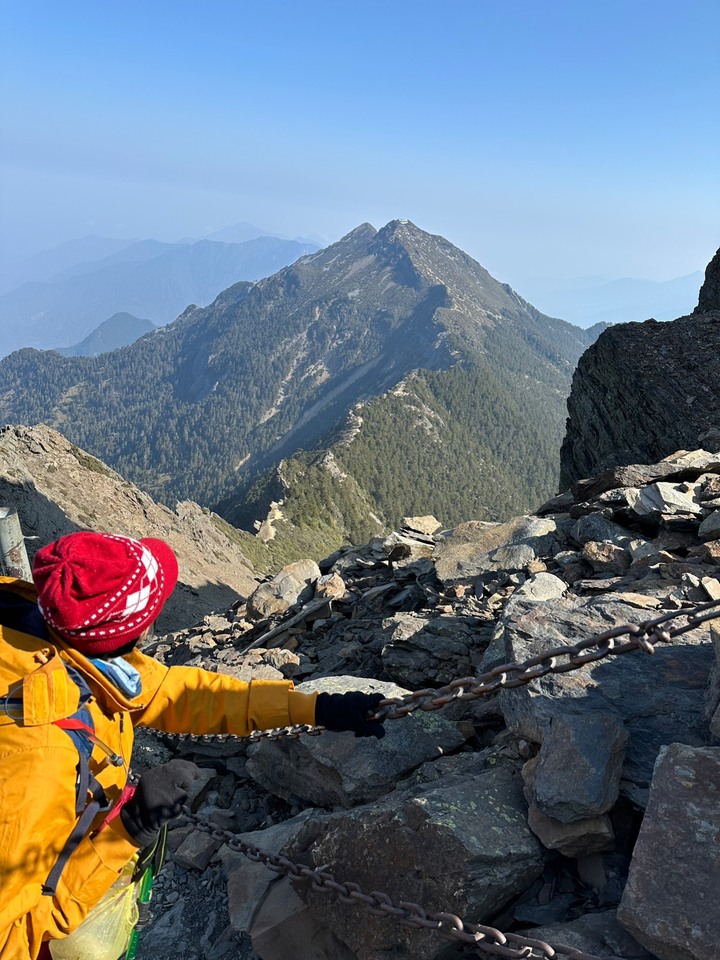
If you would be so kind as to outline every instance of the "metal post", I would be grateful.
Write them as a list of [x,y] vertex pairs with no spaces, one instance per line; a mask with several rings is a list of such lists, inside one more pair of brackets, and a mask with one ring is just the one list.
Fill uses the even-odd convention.
[[32,574],[26,550],[25,543],[17,512],[14,508],[0,507],[0,565],[5,576],[17,577],[32,583]]

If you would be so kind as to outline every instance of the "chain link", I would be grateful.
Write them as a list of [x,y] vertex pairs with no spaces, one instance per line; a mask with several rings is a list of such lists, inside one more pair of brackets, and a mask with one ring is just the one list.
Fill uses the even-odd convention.
[[[624,624],[573,645],[558,646],[521,662],[502,664],[476,677],[459,678],[441,688],[416,691],[403,698],[382,700],[374,717],[381,720],[402,718],[417,710],[434,711],[455,700],[467,700],[489,695],[501,689],[519,687],[551,673],[558,674],[573,671],[589,663],[639,650],[652,655],[657,644],[664,643],[720,616],[720,599],[696,606],[691,614],[685,609],[671,612],[636,625]],[[561,944],[552,944],[480,924],[469,923],[452,914],[441,912],[427,912],[421,905],[406,901],[394,903],[387,893],[376,891],[365,893],[357,883],[339,881],[325,868],[315,869],[263,851],[228,831],[222,830],[204,821],[185,808],[183,818],[211,837],[295,883],[310,882],[316,892],[335,895],[342,903],[363,905],[374,915],[392,918],[411,928],[432,930],[445,939],[475,947],[482,955],[520,960],[553,960],[558,957],[574,960],[600,960],[594,956]],[[253,732],[248,739],[252,741],[321,734],[325,728],[306,725],[292,725],[286,727]],[[687,617],[687,623],[663,630],[663,625],[680,617]],[[617,639],[628,636],[627,642],[617,644]],[[604,960],[623,960],[616,956]]]
[[[347,881],[338,881],[332,873],[323,867],[313,869],[307,865],[294,862],[285,857],[266,852],[243,840],[234,833],[218,828],[190,812],[186,807],[181,817],[215,840],[244,855],[253,862],[260,863],[279,875],[286,875],[292,883],[310,882],[314,891],[324,894],[334,894],[342,903],[365,906],[373,915],[392,919],[410,928],[431,930],[443,938],[474,947],[482,954],[512,960],[553,960],[558,957],[565,957],[569,960],[601,960],[596,957],[563,945],[554,944],[513,933],[506,934],[494,927],[464,921],[458,916],[444,912],[428,912],[419,904],[407,901],[394,902],[387,893],[377,891],[365,892],[359,884]],[[604,960],[622,960],[611,957]]]
[[[442,687],[415,691],[402,698],[391,698],[381,701],[372,719],[398,719],[419,710],[436,711],[456,700],[469,700],[489,695],[502,689],[520,687],[549,674],[560,674],[579,669],[586,664],[640,650],[650,655],[654,654],[656,644],[668,642],[708,621],[720,617],[720,600],[714,600],[698,606],[690,613],[685,609],[670,612],[638,624],[624,624],[572,645],[557,646],[519,663],[513,662],[499,665],[480,675],[459,678]],[[319,735],[325,728],[299,724],[268,730],[255,731],[247,738],[251,743],[264,739],[276,740],[285,737],[298,737],[304,734]],[[661,625],[681,617],[687,618],[687,623],[664,630]],[[617,643],[618,639],[625,636],[630,637],[625,643]],[[211,737],[230,735],[207,735]]]

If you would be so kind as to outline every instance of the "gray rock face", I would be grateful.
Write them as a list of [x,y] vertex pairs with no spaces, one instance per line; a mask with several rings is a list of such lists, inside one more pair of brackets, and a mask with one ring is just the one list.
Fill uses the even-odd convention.
[[561,456],[561,489],[615,465],[653,463],[677,449],[694,450],[700,436],[720,423],[720,300],[718,293],[718,254],[709,267],[697,310],[690,316],[661,324],[651,319],[643,323],[619,324],[608,328],[582,356],[575,373],[568,405],[569,416]]
[[[290,856],[301,856],[313,866],[331,862],[337,879],[351,878],[366,890],[383,889],[396,902],[404,900],[423,904],[428,909],[443,909],[483,923],[542,873],[543,860],[540,846],[528,827],[520,777],[510,766],[499,766],[470,777],[441,779],[421,792],[411,790],[398,793],[370,808],[333,815],[317,825],[308,824],[306,835],[295,840]],[[377,919],[363,910],[303,888],[298,893],[334,933],[353,948],[358,960],[375,960],[382,956],[402,956],[422,960],[438,957],[448,949],[446,942],[423,931],[414,931],[399,924]],[[378,875],[384,879],[378,887]]]
[[704,313],[720,310],[720,248],[711,260],[706,269],[705,279],[700,291],[698,306],[694,312],[697,313]]
[[491,571],[525,569],[534,560],[549,553],[556,540],[556,525],[554,520],[535,517],[520,517],[503,524],[491,524],[475,521],[463,524],[454,529],[449,536],[438,541],[436,548],[436,572],[441,581],[446,584],[470,579]]
[[[266,789],[286,800],[293,797],[321,807],[348,806],[373,800],[394,789],[398,780],[426,761],[458,748],[465,740],[452,723],[436,714],[418,712],[411,716],[387,725],[385,738],[377,742],[374,738],[356,738],[350,733],[325,733],[322,737],[302,736],[296,740],[272,741],[264,740],[249,748],[248,773]],[[353,689],[382,693],[387,697],[404,696],[408,691],[394,685],[377,681],[364,681],[354,676],[313,681],[297,686],[302,691],[342,692]]]
[[618,912],[619,921],[640,942],[662,960],[706,960],[717,955],[720,948],[720,846],[718,842],[718,810],[720,806],[720,748],[694,748],[675,743],[661,751],[655,772],[648,805],[632,860],[629,877]]
[[[519,735],[541,744],[549,734],[553,720],[570,715],[595,715],[599,713],[622,720],[630,736],[622,770],[621,792],[641,807],[645,805],[656,758],[661,747],[682,730],[684,741],[697,747],[706,742],[703,694],[714,657],[706,629],[699,628],[675,640],[672,645],[657,648],[653,657],[637,652],[606,659],[564,675],[549,675],[528,686],[501,691],[500,700],[507,724]],[[613,624],[640,622],[648,613],[630,604],[602,598],[562,599],[539,605],[516,606],[502,627],[506,661],[521,661],[556,646],[575,643],[580,638],[598,634]]]

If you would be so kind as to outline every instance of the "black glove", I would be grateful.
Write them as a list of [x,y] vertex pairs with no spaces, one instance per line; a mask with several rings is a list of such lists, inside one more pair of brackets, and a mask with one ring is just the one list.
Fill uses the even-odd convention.
[[153,843],[163,825],[179,815],[188,795],[191,784],[201,775],[196,765],[188,761],[175,759],[151,769],[142,775],[133,796],[121,808],[120,817],[127,832],[139,848],[143,848]]
[[367,694],[356,691],[340,694],[319,693],[316,700],[315,718],[316,724],[322,726],[331,731],[353,731],[356,737],[374,736],[379,739],[385,736],[385,730],[382,722],[377,720],[369,721],[366,716],[375,712],[380,702],[385,698],[381,693]]

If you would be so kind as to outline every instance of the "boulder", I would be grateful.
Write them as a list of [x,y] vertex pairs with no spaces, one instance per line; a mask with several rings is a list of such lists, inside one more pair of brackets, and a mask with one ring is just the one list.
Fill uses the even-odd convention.
[[639,517],[681,514],[699,515],[702,511],[699,496],[699,485],[659,482],[635,491],[631,497],[631,491],[628,491],[628,505]]
[[[271,885],[277,881],[279,875],[260,862],[255,862],[243,854],[223,844],[218,853],[227,885],[229,918],[234,929],[241,932],[249,931],[256,913]],[[304,826],[308,818],[315,812],[310,809],[287,821],[255,832],[239,834],[239,839],[251,844],[266,853],[279,856]]]
[[599,816],[612,808],[618,798],[620,778],[628,735],[622,721],[608,712],[587,712],[575,715],[567,714],[551,718],[542,743],[532,789],[534,800],[541,811],[547,816],[566,824]]
[[715,540],[720,539],[720,510],[716,510],[704,519],[700,525],[698,532],[700,537],[705,540]]
[[[598,513],[591,513],[579,518],[572,527],[570,536],[578,545],[583,546],[590,542],[610,543],[618,547],[628,548],[631,543],[639,538],[620,525],[609,520]],[[640,538],[645,542],[645,538]]]
[[319,567],[313,560],[300,560],[286,566],[272,579],[262,584],[252,593],[247,602],[247,615],[250,620],[257,620],[285,613],[291,606],[311,599],[313,595],[313,584],[322,576]]
[[[333,814],[320,824],[308,823],[305,833],[297,838],[289,855],[313,865],[327,865],[337,879],[359,883],[366,892],[381,890],[394,900],[419,903],[427,910],[444,910],[476,922],[487,921],[542,873],[543,859],[540,845],[528,827],[520,777],[512,766],[499,764],[484,770],[479,764],[475,775],[441,777],[432,784],[399,791],[371,807]],[[424,930],[416,930],[374,915],[359,906],[351,906],[303,885],[297,892],[338,937],[353,948],[358,960],[375,960],[379,957],[400,956],[421,960],[439,957],[447,948],[447,942]]]
[[720,848],[718,828],[718,814],[720,795],[720,748],[690,746],[674,742],[662,750],[658,758],[647,807],[630,866],[629,876],[618,911],[618,920],[634,937],[661,960],[707,960],[718,955],[720,943]]
[[425,558],[431,558],[433,554],[433,540],[419,540],[411,536],[397,532],[393,532],[384,541],[383,546],[387,556],[392,562],[403,561],[416,561]]
[[[619,790],[635,804],[644,808],[657,754],[663,745],[676,739],[697,747],[707,742],[704,691],[714,658],[707,627],[700,626],[665,645],[658,645],[653,656],[637,651],[591,663],[564,674],[548,675],[525,686],[501,690],[500,703],[508,726],[519,736],[542,744],[554,718],[601,713],[622,720],[629,735]],[[518,604],[498,628],[497,643],[504,642],[504,661],[520,662],[555,647],[597,635],[614,625],[639,622],[649,614],[632,603],[615,602],[611,597],[563,598],[541,604]]]
[[595,572],[607,574],[622,574],[631,566],[631,555],[627,549],[612,543],[590,541],[584,544],[582,554],[583,558]]
[[533,802],[529,807],[528,822],[530,828],[546,849],[553,850],[567,857],[577,858],[600,852],[613,850],[615,838],[610,818],[604,815],[568,823],[563,823],[543,813]]
[[561,944],[598,958],[608,958],[614,960],[658,960],[651,954],[621,927],[614,910],[591,913],[569,922],[538,927],[519,931],[524,936],[555,944]]
[[174,853],[173,858],[175,862],[186,868],[202,871],[206,868],[220,846],[220,842],[212,838],[207,832],[200,830],[193,830],[185,839]]
[[[262,740],[248,748],[247,772],[267,790],[287,800],[296,799],[322,807],[346,807],[374,800],[393,789],[399,780],[426,761],[458,748],[466,742],[453,724],[437,713],[417,711],[412,715],[386,723],[386,736],[380,740],[354,737],[352,733],[326,733],[319,737],[307,735],[276,741]],[[353,677],[334,677],[305,682],[296,688],[302,691],[344,692],[350,690],[381,693],[388,698],[405,696],[409,691],[390,683]]]
[[413,532],[417,532],[426,536],[431,536],[437,533],[441,528],[441,522],[431,515],[422,516],[403,517],[403,527],[407,528]]
[[331,573],[322,576],[318,579],[315,588],[315,596],[319,598],[340,599],[345,596],[347,590],[345,582],[339,573]]
[[480,576],[484,573],[502,570],[523,570],[534,560],[552,555],[553,550],[558,548],[557,526],[554,519],[522,516],[501,524],[494,524],[472,521],[460,525],[436,543],[435,551],[437,576],[446,585]]
[[711,735],[716,739],[720,739],[720,632],[712,626],[711,631],[711,637],[715,654],[715,661],[711,670],[705,695],[704,719],[708,724]]
[[249,929],[254,952],[265,960],[355,960],[356,954],[319,921],[308,906],[300,898],[287,878],[280,878],[269,890],[258,910]]
[[410,689],[416,689],[432,684],[445,684],[457,677],[465,676],[473,673],[487,644],[485,637],[475,628],[455,616],[439,616],[426,613],[400,613],[383,621],[383,629],[390,634],[381,654],[384,668],[392,679]]
[[528,578],[514,593],[509,603],[514,603],[520,601],[542,602],[560,597],[569,589],[566,582],[553,574],[546,572],[540,572]]

